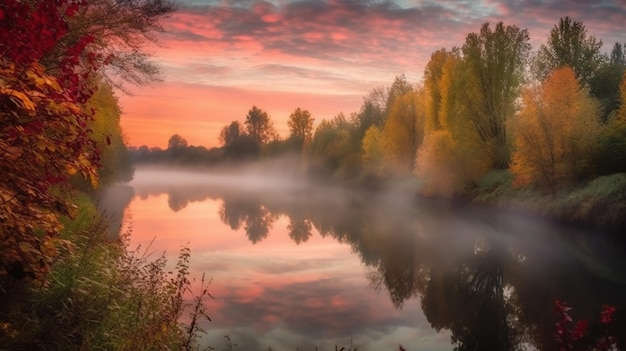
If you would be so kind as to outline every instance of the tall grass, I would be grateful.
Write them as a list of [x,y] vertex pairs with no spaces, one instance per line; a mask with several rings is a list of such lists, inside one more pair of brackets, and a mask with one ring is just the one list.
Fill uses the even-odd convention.
[[475,203],[486,204],[523,210],[548,217],[570,222],[591,225],[608,229],[619,229],[626,227],[626,173],[619,173],[595,178],[574,188],[565,188],[554,194],[546,194],[530,187],[524,188],[513,188],[512,183],[512,176],[507,170],[491,172],[482,178],[470,194],[471,201]]
[[[64,243],[49,275],[46,286],[32,286],[16,283],[14,288],[5,291],[0,308],[0,350],[199,350],[198,339],[202,331],[198,326],[202,318],[208,318],[204,304],[210,295],[203,277],[200,293],[190,300],[192,282],[189,271],[190,252],[188,248],[181,249],[174,272],[166,272],[166,261],[163,256],[152,259],[140,247],[132,251],[128,245],[128,233],[119,241],[111,241],[106,228],[90,200],[83,196],[77,196],[78,214],[71,220],[65,219]],[[183,318],[192,322],[182,324]]]

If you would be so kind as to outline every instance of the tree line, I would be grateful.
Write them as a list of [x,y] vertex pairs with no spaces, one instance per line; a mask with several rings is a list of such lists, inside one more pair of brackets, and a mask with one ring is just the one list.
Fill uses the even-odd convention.
[[171,139],[167,150],[141,148],[132,150],[135,161],[184,159],[214,164],[224,161],[259,159],[287,153],[299,155],[311,174],[374,183],[399,176],[415,176],[421,183],[424,194],[449,196],[469,190],[483,177],[493,171],[506,170],[513,178],[515,187],[535,187],[548,194],[593,177],[626,171],[626,83],[623,78],[626,70],[626,52],[621,43],[615,43],[609,55],[601,53],[602,41],[589,34],[583,23],[565,16],[551,30],[546,43],[532,51],[527,30],[500,22],[494,26],[484,23],[478,32],[469,33],[461,47],[443,48],[434,52],[424,70],[422,82],[410,84],[404,75],[399,75],[389,87],[372,89],[364,98],[360,110],[347,116],[341,113],[329,120],[323,119],[313,131],[313,116],[298,106],[289,117],[290,134],[286,139],[279,136],[266,112],[254,106],[249,110],[244,122],[234,121],[222,129],[220,136],[221,147],[210,149],[184,146]]

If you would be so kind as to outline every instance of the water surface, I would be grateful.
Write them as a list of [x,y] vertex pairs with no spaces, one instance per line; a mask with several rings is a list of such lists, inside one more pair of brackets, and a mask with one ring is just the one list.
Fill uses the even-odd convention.
[[[502,211],[458,208],[444,203],[420,202],[402,188],[382,194],[360,193],[331,186],[315,186],[289,174],[248,172],[226,173],[203,171],[191,172],[139,169],[130,184],[115,186],[108,192],[109,214],[120,213],[120,199],[127,199],[126,218],[132,230],[132,245],[149,245],[156,255],[165,250],[173,263],[181,246],[191,247],[192,272],[197,278],[204,273],[213,280],[209,289],[215,299],[207,303],[212,322],[203,326],[209,332],[203,342],[221,350],[227,334],[240,350],[332,350],[337,346],[355,346],[360,350],[397,350],[400,343],[408,350],[450,350],[455,349],[498,350],[555,348],[554,303],[557,298],[571,304],[573,317],[597,320],[603,303],[625,308],[626,284],[624,250],[602,233],[584,231]],[[615,324],[618,335],[626,335],[623,324]]]

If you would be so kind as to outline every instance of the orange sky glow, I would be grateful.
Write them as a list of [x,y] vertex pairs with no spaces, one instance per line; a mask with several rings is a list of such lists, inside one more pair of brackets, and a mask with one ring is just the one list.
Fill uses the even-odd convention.
[[462,45],[467,34],[479,30],[481,23],[504,23],[528,29],[533,49],[538,49],[560,17],[569,16],[585,24],[589,34],[604,41],[603,51],[609,51],[615,42],[626,42],[622,27],[626,20],[626,0],[574,1],[559,0],[546,2],[507,0],[451,1],[397,0],[393,1],[315,0],[294,1],[290,0],[178,0],[178,11],[163,22],[165,30],[160,36],[160,47],[154,49],[154,58],[162,67],[164,80],[147,87],[134,87],[131,95],[119,94],[123,111],[122,126],[130,144],[166,147],[168,138],[175,133],[183,136],[192,145],[219,146],[218,136],[221,129],[234,120],[243,122],[249,109],[254,105],[268,112],[278,131],[283,137],[288,135],[287,120],[290,113],[298,107],[310,110],[317,124],[342,112],[347,115],[359,109],[363,98],[371,89],[390,85],[396,75],[404,74],[411,83],[419,83],[424,67],[434,50]]

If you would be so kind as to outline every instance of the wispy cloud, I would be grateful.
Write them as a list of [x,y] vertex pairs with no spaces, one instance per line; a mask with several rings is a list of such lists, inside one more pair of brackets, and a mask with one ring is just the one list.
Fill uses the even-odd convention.
[[[163,23],[167,31],[162,38],[163,47],[157,51],[157,58],[163,65],[168,82],[263,93],[269,91],[315,95],[322,98],[330,94],[362,96],[374,87],[390,84],[396,75],[405,73],[410,81],[417,83],[432,52],[442,47],[461,46],[467,34],[478,30],[483,22],[512,24],[528,29],[534,48],[543,43],[550,30],[560,17],[569,16],[584,23],[589,33],[604,41],[608,51],[615,41],[624,42],[623,25],[626,21],[626,0],[606,0],[591,2],[583,0],[528,1],[510,0],[505,1],[363,0],[249,0],[179,0],[179,10]],[[337,111],[349,112],[358,110],[360,99],[353,99]],[[282,100],[289,105],[293,105],[286,95]],[[210,115],[226,115],[215,110]],[[255,102],[264,107],[262,99]],[[316,106],[301,106],[312,110]],[[130,130],[131,138],[136,131]]]

